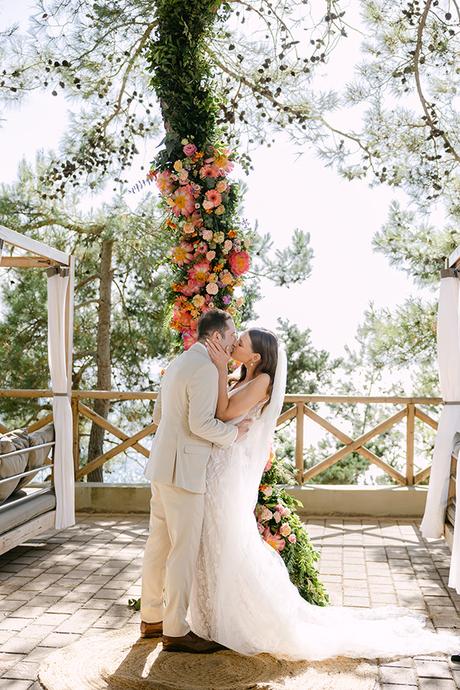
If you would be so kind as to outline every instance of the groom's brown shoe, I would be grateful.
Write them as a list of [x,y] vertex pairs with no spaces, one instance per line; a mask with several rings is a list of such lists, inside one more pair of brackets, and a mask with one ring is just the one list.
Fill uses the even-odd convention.
[[143,621],[141,621],[140,628],[140,634],[141,638],[154,638],[161,637],[163,633],[163,626],[162,621],[158,622],[150,623]]
[[163,645],[163,650],[169,652],[182,652],[204,654],[212,653],[228,649],[217,642],[202,639],[191,631],[182,637],[174,637],[163,635],[162,639]]

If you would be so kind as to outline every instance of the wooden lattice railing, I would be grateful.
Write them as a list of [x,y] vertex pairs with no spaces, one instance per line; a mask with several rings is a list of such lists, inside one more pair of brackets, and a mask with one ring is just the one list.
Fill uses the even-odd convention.
[[[442,399],[424,397],[350,396],[292,395],[287,394],[284,402],[289,406],[278,419],[278,428],[291,421],[295,421],[295,463],[296,477],[299,484],[312,479],[352,453],[357,453],[381,469],[400,485],[416,485],[429,477],[430,466],[414,473],[414,435],[416,419],[436,430],[437,422],[420,409],[420,405],[441,405]],[[72,407],[74,427],[73,451],[76,480],[80,480],[90,472],[100,467],[113,458],[129,449],[133,449],[147,458],[150,450],[140,441],[155,431],[156,427],[153,422],[132,435],[128,435],[121,429],[97,414],[83,401],[100,398],[116,401],[129,400],[153,400],[157,397],[154,392],[84,391],[72,391]],[[392,405],[402,408],[354,440],[350,436],[309,406],[325,402],[329,405],[340,404]],[[369,441],[386,432],[406,418],[406,458],[404,475],[366,447]],[[304,470],[304,426],[305,416],[331,434],[344,446],[314,466]],[[97,424],[121,441],[89,463],[81,465],[79,429],[82,418]],[[48,390],[0,390],[0,397],[21,398],[52,398],[52,392]],[[37,429],[50,422],[53,416],[49,414],[29,426],[29,430]],[[6,431],[5,427],[0,424],[0,431]]]

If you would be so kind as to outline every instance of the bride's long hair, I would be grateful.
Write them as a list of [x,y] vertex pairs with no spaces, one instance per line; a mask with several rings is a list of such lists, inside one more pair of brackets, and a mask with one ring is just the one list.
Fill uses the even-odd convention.
[[[254,377],[262,373],[267,373],[270,377],[270,384],[268,390],[269,397],[266,404],[270,401],[274,379],[278,361],[278,339],[276,335],[267,329],[259,328],[249,328],[248,333],[250,339],[253,352],[260,354],[261,358],[254,370]],[[246,366],[242,363],[238,383],[246,378],[247,371]]]

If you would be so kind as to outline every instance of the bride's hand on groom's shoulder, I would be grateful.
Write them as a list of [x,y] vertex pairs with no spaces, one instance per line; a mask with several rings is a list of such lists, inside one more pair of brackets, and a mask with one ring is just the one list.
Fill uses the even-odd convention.
[[222,345],[211,342],[213,341],[206,340],[206,347],[208,351],[210,358],[217,368],[227,371],[227,367],[228,363],[231,358],[230,354]]

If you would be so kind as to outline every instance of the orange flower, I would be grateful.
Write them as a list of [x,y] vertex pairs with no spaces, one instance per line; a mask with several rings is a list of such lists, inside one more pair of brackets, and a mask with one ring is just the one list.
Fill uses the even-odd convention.
[[231,270],[234,275],[239,276],[248,271],[250,266],[250,259],[249,255],[245,250],[240,252],[232,252],[229,256],[228,260],[230,265]]

